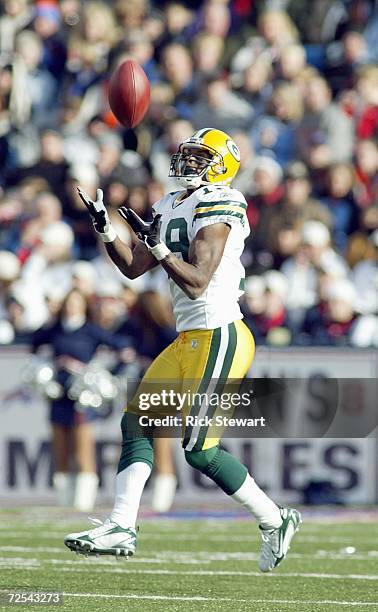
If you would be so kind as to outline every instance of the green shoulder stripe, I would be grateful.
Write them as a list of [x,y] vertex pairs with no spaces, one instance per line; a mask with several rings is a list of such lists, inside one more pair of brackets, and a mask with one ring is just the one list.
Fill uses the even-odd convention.
[[243,223],[244,223],[246,217],[245,213],[227,210],[228,209],[219,209],[221,210],[200,213],[196,213],[193,218],[193,222],[198,219],[203,218],[214,216],[231,216],[235,217],[240,218]]
[[218,206],[225,206],[229,205],[233,206],[238,207],[245,210],[247,209],[247,205],[245,203],[229,200],[225,200],[227,201],[219,201],[209,202],[203,201],[196,205],[195,209],[207,207]]

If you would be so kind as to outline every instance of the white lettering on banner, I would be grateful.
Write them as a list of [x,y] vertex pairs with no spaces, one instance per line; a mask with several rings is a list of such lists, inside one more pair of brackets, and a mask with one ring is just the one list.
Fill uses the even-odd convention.
[[[345,438],[301,439],[293,438],[275,439],[224,439],[224,447],[232,452],[246,464],[259,484],[275,498],[285,503],[291,503],[301,500],[301,490],[312,479],[329,481],[340,493],[343,500],[348,503],[372,503],[377,501],[377,442],[376,438],[360,439]],[[11,499],[17,503],[17,498],[52,497],[51,478],[52,468],[49,437],[48,411],[46,405],[38,397],[26,398],[20,385],[21,373],[29,357],[27,351],[20,348],[1,348],[0,353],[0,471],[0,497]],[[377,377],[378,359],[376,354],[370,351],[342,351],[322,349],[270,351],[258,348],[256,360],[252,370],[254,376],[304,377],[318,371],[329,377]],[[111,500],[114,490],[114,476],[121,446],[120,420],[123,414],[115,413],[105,420],[100,420],[95,424],[97,444],[97,453],[101,483],[99,501]],[[182,494],[186,496],[195,495],[195,490],[199,487],[211,490],[211,496],[218,495],[216,487],[199,473],[189,468],[181,450],[177,449],[177,461]]]

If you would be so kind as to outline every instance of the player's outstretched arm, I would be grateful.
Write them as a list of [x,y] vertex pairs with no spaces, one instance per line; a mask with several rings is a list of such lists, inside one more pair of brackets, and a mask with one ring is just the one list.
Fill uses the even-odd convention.
[[180,286],[190,299],[196,300],[204,292],[208,285],[221,260],[228,236],[231,228],[224,223],[218,223],[204,227],[199,230],[189,249],[189,263],[177,258],[171,251],[160,263],[179,287]]
[[95,230],[103,241],[108,254],[113,262],[126,277],[133,279],[138,277],[148,270],[159,264],[156,258],[151,254],[143,242],[138,241],[133,249],[129,247],[121,241],[111,223],[105,206],[103,202],[103,193],[101,189],[97,189],[97,198],[95,202],[89,198],[89,196],[78,187],[78,193],[89,213]]
[[197,234],[189,249],[189,262],[185,262],[177,258],[160,239],[161,214],[155,214],[152,223],[144,222],[132,209],[121,207],[118,212],[129,224],[134,231],[144,243],[149,252],[163,267],[168,273],[171,279],[192,299],[196,299],[204,292],[220,262],[231,227],[224,223],[216,223],[200,229]]
[[159,262],[152,256],[143,242],[138,241],[132,249],[126,245],[117,237],[113,242],[104,243],[106,250],[113,262],[117,267],[127,278],[132,279],[139,277],[147,271],[157,266]]

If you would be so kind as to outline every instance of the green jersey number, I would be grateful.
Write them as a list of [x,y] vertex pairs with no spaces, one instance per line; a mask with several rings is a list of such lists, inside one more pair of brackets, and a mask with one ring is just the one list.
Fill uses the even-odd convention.
[[168,224],[166,229],[165,242],[168,248],[173,252],[177,253],[181,253],[182,257],[184,261],[188,262],[189,241],[188,237],[187,228],[187,221],[183,218],[176,218],[170,220]]

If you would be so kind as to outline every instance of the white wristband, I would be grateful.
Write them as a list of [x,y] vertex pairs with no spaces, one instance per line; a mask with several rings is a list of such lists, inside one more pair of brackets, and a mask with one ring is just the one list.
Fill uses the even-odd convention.
[[165,259],[171,252],[167,246],[162,242],[161,242],[156,245],[157,246],[151,247],[150,246],[149,250],[158,261]]
[[109,224],[108,229],[103,233],[98,232],[98,233],[101,238],[103,242],[114,242],[117,237],[117,233],[114,228],[111,224]]

